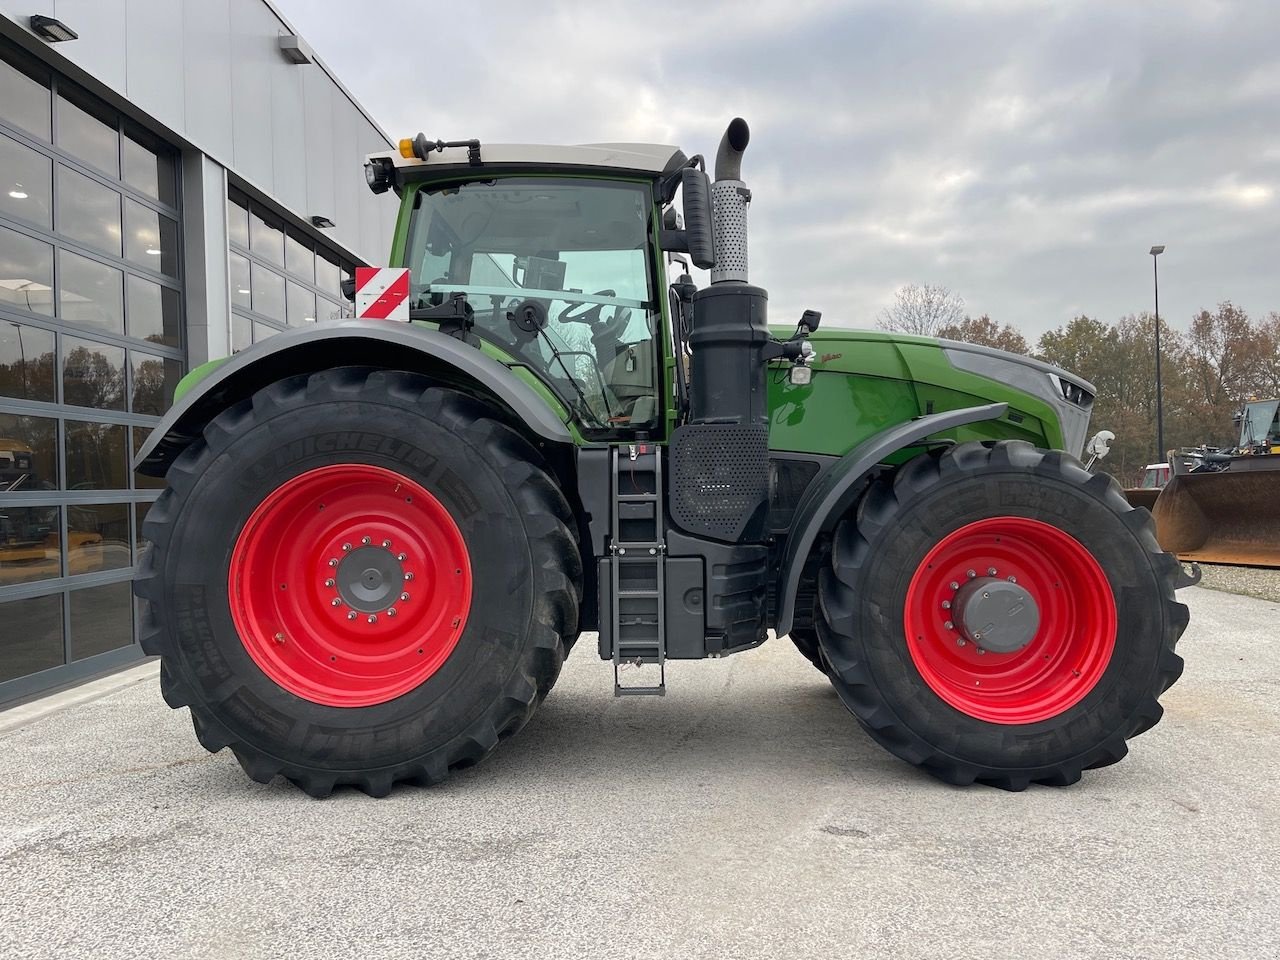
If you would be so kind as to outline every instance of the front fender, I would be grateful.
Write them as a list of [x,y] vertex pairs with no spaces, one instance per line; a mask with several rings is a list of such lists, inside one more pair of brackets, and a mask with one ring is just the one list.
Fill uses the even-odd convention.
[[286,331],[231,358],[181,396],[147,440],[135,458],[135,469],[145,475],[162,477],[173,460],[202,433],[205,426],[224,409],[253,395],[257,390],[282,379],[341,366],[372,366],[423,373],[451,386],[487,396],[501,404],[539,438],[556,443],[572,443],[572,435],[537,392],[504,365],[458,339],[414,325],[380,321],[349,320]]
[[805,564],[819,535],[834,524],[849,508],[862,489],[865,478],[874,467],[899,450],[916,445],[930,436],[966,424],[1002,418],[1007,411],[1007,403],[994,403],[932,414],[904,422],[872,436],[844,456],[810,485],[798,504],[787,536],[786,547],[778,579],[778,615],[775,629],[779,636],[789,633],[793,625],[796,598]]

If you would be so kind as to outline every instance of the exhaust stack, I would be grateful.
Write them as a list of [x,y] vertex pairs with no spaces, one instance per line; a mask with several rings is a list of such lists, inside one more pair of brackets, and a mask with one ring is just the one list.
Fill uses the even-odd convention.
[[729,125],[719,145],[714,166],[715,181],[712,187],[713,229],[715,252],[715,264],[711,271],[712,284],[728,282],[748,283],[748,252],[747,209],[752,195],[741,178],[742,157],[750,138],[749,125],[741,118],[735,118]]

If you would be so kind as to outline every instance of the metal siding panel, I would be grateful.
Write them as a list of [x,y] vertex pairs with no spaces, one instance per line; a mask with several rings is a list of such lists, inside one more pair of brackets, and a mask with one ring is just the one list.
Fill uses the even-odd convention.
[[172,129],[181,131],[186,129],[184,94],[184,51],[183,4],[175,4],[168,0],[127,0],[126,21],[128,40],[126,63],[127,95],[132,102]]
[[331,102],[332,81],[320,69],[308,68],[302,73],[303,85],[303,110],[305,145],[307,157],[306,176],[306,208],[313,213],[337,218],[332,212],[335,208],[335,153],[338,148],[335,140]]
[[271,95],[271,67],[281,56],[278,49],[279,22],[271,11],[257,0],[230,0],[234,157],[233,170],[267,193],[273,193],[274,181]]
[[126,58],[127,44],[125,0],[56,0],[53,15],[64,22],[89,42],[81,41],[59,44],[57,51],[118,93],[126,95]]
[[303,74],[320,70],[313,64],[294,66],[277,53],[278,63],[271,67],[271,132],[273,144],[273,175],[275,199],[300,214],[306,219],[309,215],[306,192],[306,170],[309,162],[305,145],[305,123],[303,109]]
[[358,140],[362,118],[344,94],[335,86],[331,86],[329,98],[333,117],[334,137],[332,148],[335,166],[334,185],[334,209],[330,215],[337,225],[331,232],[336,240],[353,251],[360,252],[360,238],[358,204],[359,200],[358,190],[364,189],[362,168],[354,165],[358,150]]
[[[385,259],[378,256],[383,231],[378,202],[381,198],[371,193],[363,181],[363,169],[361,158],[353,159],[352,168],[358,179],[357,203],[360,229],[360,244],[356,251],[371,264],[385,264]],[[382,138],[373,126],[362,116],[360,120],[361,136],[358,144],[360,157],[381,149]]]
[[234,154],[231,35],[229,0],[200,0],[196,3],[183,3],[184,76],[186,135],[208,153],[230,163]]

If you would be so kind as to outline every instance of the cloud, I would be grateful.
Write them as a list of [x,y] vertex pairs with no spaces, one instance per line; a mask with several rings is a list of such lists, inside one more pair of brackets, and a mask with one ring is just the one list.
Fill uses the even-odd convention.
[[951,0],[927,3],[804,0],[693,4],[656,17],[652,6],[614,2],[458,4],[444,19],[411,0],[382,0],[354,30],[350,5],[336,0],[276,0],[347,87],[391,133],[517,141],[658,140],[710,155],[728,118],[745,115],[754,129],[745,172],[752,187],[753,278],[769,288],[775,320],[820,308],[832,323],[869,324],[902,282],[942,283],[964,296],[971,310],[1019,325],[1031,338],[1082,311],[1106,319],[1147,308],[1151,299],[1148,247],[1168,244],[1161,266],[1161,312],[1182,323],[1200,308],[1229,297],[1256,314],[1280,308],[1280,214],[1276,106],[1280,78],[1271,44],[1280,31],[1280,4],[1170,0],[1160,4]]

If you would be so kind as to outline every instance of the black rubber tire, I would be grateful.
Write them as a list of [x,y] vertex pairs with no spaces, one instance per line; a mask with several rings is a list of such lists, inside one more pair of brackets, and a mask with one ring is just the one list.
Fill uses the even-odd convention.
[[798,651],[818,669],[824,676],[828,674],[827,666],[822,659],[822,655],[815,627],[793,629],[789,636]]
[[[1174,599],[1179,563],[1157,545],[1150,512],[1130,507],[1117,483],[1106,474],[1090,474],[1072,457],[1059,451],[1045,452],[1017,440],[988,445],[971,443],[919,456],[889,475],[876,479],[835,531],[829,565],[821,571],[818,588],[818,635],[836,690],[860,723],[877,742],[899,757],[952,784],[985,783],[1009,790],[1023,790],[1032,782],[1061,786],[1078,781],[1083,770],[1115,763],[1127,754],[1126,740],[1152,727],[1163,714],[1157,699],[1180,675],[1184,665],[1174,648],[1188,621],[1187,608]],[[903,609],[909,581],[928,550],[948,533],[975,520],[994,516],[1031,517],[1063,529],[1086,547],[1101,566],[1115,594],[1118,619],[1115,652],[1096,686],[1076,705],[1049,720],[1021,725],[990,724],[953,708],[930,690],[912,661],[903,631]]]
[[[141,564],[134,591],[148,603],[141,645],[146,653],[161,656],[161,691],[172,708],[189,707],[199,741],[213,753],[229,746],[250,777],[264,784],[280,773],[314,796],[326,796],[338,784],[351,784],[373,796],[385,796],[399,780],[429,785],[484,758],[499,742],[522,728],[556,680],[566,651],[566,638],[576,638],[583,571],[569,507],[535,449],[483,403],[404,372],[342,368],[274,383],[216,417],[167,472],[167,489],[148,513],[143,534],[152,544]],[[231,620],[227,591],[228,563],[235,541],[253,509],[284,481],[308,470],[335,463],[364,463],[393,469],[426,487],[449,511],[466,541],[473,568],[472,604],[463,633],[443,666],[412,691],[384,703],[353,708],[325,706],[292,694],[270,680],[249,656]]]

